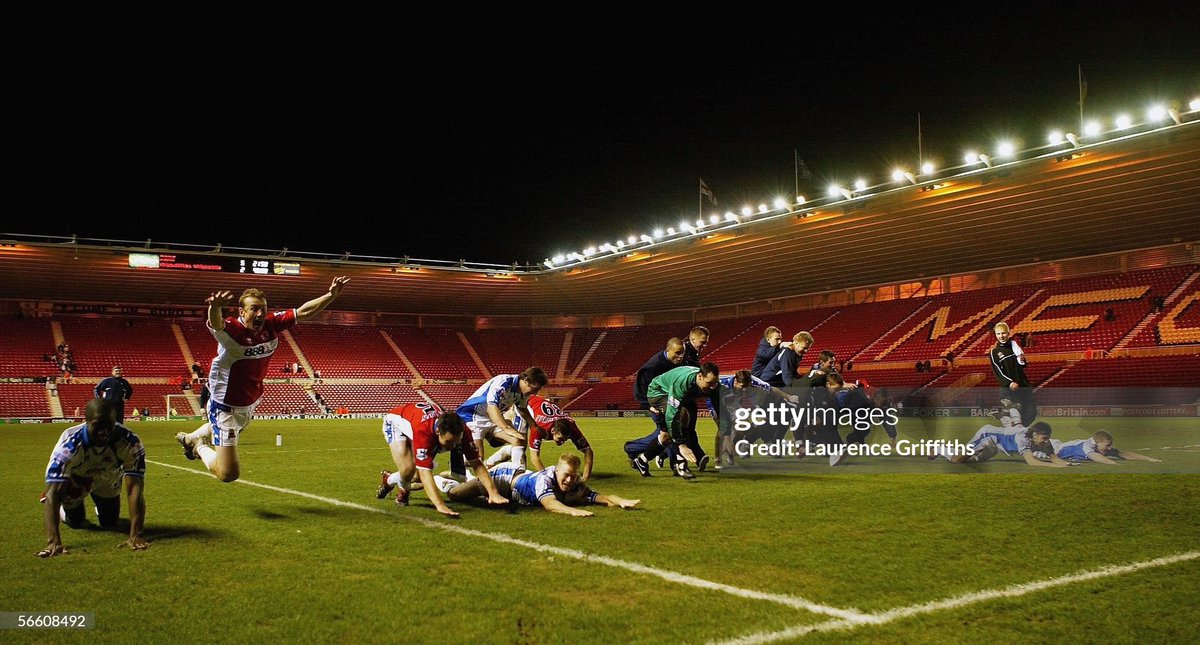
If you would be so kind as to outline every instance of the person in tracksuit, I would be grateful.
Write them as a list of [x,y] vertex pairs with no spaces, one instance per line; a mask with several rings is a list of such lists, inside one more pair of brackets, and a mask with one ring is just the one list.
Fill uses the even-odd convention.
[[992,369],[1001,389],[1001,408],[1011,407],[1004,401],[1016,402],[1020,415],[1021,426],[1029,427],[1036,418],[1038,412],[1033,396],[1033,390],[1024,371],[1026,360],[1024,352],[1012,337],[1008,323],[998,322],[993,329],[998,343],[990,350],[990,358]]

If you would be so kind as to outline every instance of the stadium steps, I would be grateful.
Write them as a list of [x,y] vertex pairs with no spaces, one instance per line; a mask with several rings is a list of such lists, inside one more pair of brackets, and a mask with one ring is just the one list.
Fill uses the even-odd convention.
[[415,392],[423,399],[428,403],[432,405],[437,405],[437,402],[433,399],[421,388],[415,388]]
[[561,379],[566,375],[567,365],[574,336],[573,330],[568,329],[565,334],[562,345],[558,362],[554,373],[556,378]]
[[580,373],[594,353],[601,345],[607,336],[607,330],[603,330],[599,335],[581,359],[571,374],[571,378],[578,378]]
[[[880,336],[881,340],[888,337],[893,333],[900,329],[916,316],[926,309],[932,302],[932,300],[925,303]],[[874,343],[869,344],[848,360],[854,362],[858,362],[863,359],[864,355],[871,351]],[[877,356],[885,356],[905,341],[909,336],[905,336],[888,347],[884,352],[877,354]]]
[[424,378],[412,362],[403,352],[395,341],[382,327],[379,331],[385,342],[405,365],[415,378]]
[[1064,363],[1064,365],[1042,381],[1042,383],[1035,388],[1035,391],[1044,388],[1078,362],[1077,360],[1071,360]]
[[564,405],[559,406],[562,409],[571,409],[575,402],[581,399],[593,390],[595,388],[588,387],[576,396],[571,399]]
[[466,336],[460,331],[456,331],[455,333],[463,345],[468,354],[477,367],[481,372],[485,378],[489,379],[493,376],[489,371],[487,367]]
[[289,345],[293,351],[298,363],[304,368],[305,374],[310,375],[314,374],[313,369],[307,358],[303,353],[295,339],[289,331],[285,330],[280,335]]
[[53,335],[55,346],[56,347],[66,342],[65,334],[62,329],[62,324],[58,321],[51,321],[51,330]]
[[933,401],[934,405],[939,406],[948,406],[964,394],[970,391],[986,378],[984,374],[976,372],[966,374],[945,388],[935,394]]
[[191,390],[181,392],[191,407],[193,414],[199,416],[203,416],[203,412],[200,404],[199,397]]
[[178,324],[173,323],[169,326],[179,346],[181,352],[185,360],[186,365],[191,366],[196,362],[181,328]]
[[1170,307],[1181,297],[1200,276],[1200,272],[1193,272],[1166,297],[1161,311],[1152,311],[1141,321],[1123,338],[1113,347],[1113,351],[1123,350],[1147,327],[1170,311]]
[[46,388],[45,393],[51,414],[55,418],[62,418],[64,415],[60,399],[57,395],[57,391],[52,391]]

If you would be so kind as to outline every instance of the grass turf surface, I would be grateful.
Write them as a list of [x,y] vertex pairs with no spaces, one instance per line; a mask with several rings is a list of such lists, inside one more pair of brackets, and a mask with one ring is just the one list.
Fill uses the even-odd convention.
[[[95,611],[97,627],[89,631],[6,630],[5,641],[22,642],[153,640],[225,641],[233,639],[300,641],[703,642],[826,622],[832,618],[765,600],[685,585],[611,566],[433,528],[414,518],[620,559],[736,587],[871,613],[966,594],[1200,549],[1200,420],[1108,419],[1118,446],[1164,459],[1162,464],[1086,465],[1069,469],[1037,469],[1003,456],[984,467],[955,466],[918,457],[859,458],[832,470],[821,460],[753,460],[754,467],[702,475],[690,484],[659,470],[648,482],[629,469],[620,445],[648,429],[640,419],[583,419],[581,424],[598,453],[593,488],[643,501],[638,511],[598,508],[594,518],[569,518],[530,508],[508,511],[460,504],[461,520],[442,519],[417,491],[409,508],[373,499],[378,470],[392,467],[376,421],[256,421],[241,439],[243,479],[375,508],[380,513],[214,479],[152,462],[199,470],[199,463],[184,460],[172,435],[193,423],[130,423],[148,447],[146,552],[118,550],[123,534],[61,528],[70,554],[44,562],[32,556],[45,542],[38,499],[46,461],[63,425],[9,426],[0,429],[0,485],[12,493],[0,502],[7,524],[0,545],[6,584],[0,589],[0,611]],[[841,631],[808,634],[802,640],[895,642],[1188,640],[1195,634],[1200,561],[1194,560]],[[1094,420],[1053,419],[1056,439],[1087,437]],[[938,423],[937,435],[967,438],[983,421],[962,419]],[[905,419],[900,438],[930,438],[928,425]],[[703,445],[711,445],[711,423],[701,422]]]

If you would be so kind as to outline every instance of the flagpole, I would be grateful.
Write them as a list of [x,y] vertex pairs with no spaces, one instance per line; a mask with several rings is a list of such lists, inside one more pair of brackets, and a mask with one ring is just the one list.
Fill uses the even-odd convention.
[[1080,129],[1079,130],[1080,136],[1082,136],[1084,127],[1084,119],[1083,106],[1084,102],[1083,87],[1081,64],[1078,67],[1078,78],[1079,100]]
[[794,151],[794,169],[795,191],[794,196],[799,196],[798,177],[798,166],[799,162],[798,157],[798,150],[794,148],[793,153]]
[[923,150],[922,131],[921,116],[919,112],[917,114],[918,138],[918,173],[919,175],[924,164],[923,159]]
[[[698,219],[703,219],[703,201],[704,195],[701,190],[698,195]],[[699,178],[700,182],[700,186],[704,185],[702,178]]]

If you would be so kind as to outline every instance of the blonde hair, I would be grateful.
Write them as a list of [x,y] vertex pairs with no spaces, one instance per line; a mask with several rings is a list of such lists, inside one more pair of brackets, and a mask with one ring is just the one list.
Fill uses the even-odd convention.
[[994,330],[997,331],[1001,330],[1006,331],[1010,331],[1010,327],[1007,323],[1002,321],[998,323],[994,326]]
[[581,465],[581,460],[575,453],[565,452],[560,455],[558,463],[570,466],[578,470]]
[[778,327],[772,326],[768,326],[764,331],[764,339],[768,339],[774,334],[780,334],[782,337],[782,332]]
[[244,290],[239,298],[239,306],[244,306],[244,300],[248,298],[256,298],[262,300],[265,306],[267,300],[265,294],[263,291],[257,288],[249,288]]
[[810,332],[802,331],[795,334],[792,341],[797,343],[802,341],[806,342],[810,347],[813,343],[814,339]]

